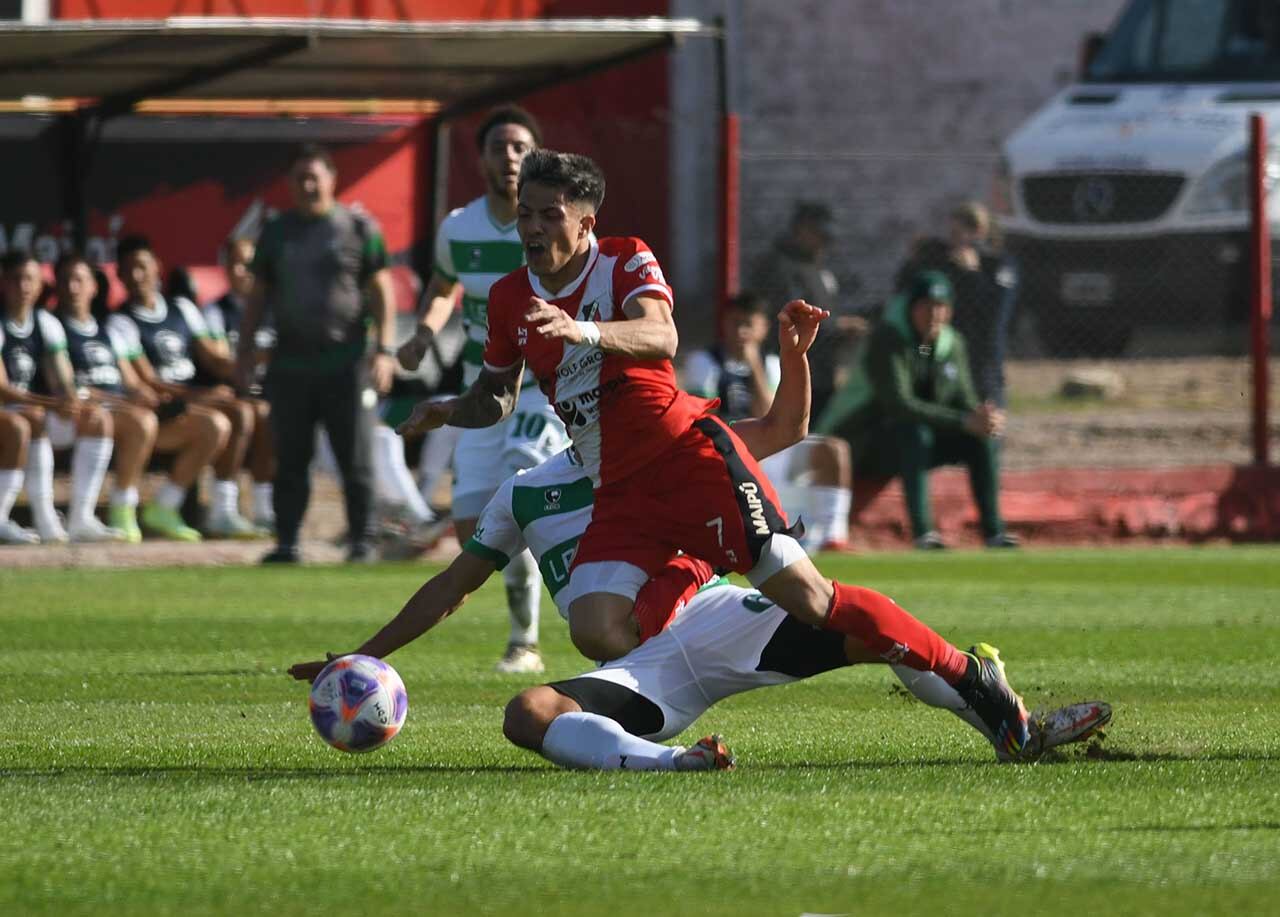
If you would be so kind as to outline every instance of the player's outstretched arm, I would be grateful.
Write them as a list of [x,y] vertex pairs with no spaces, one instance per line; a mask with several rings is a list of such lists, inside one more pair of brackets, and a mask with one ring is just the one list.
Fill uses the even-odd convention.
[[497,371],[484,367],[477,379],[467,391],[455,398],[420,402],[414,409],[410,417],[395,429],[402,436],[420,435],[445,425],[466,428],[481,428],[496,424],[512,413],[518,400],[524,363],[520,362],[506,369]]
[[[497,568],[493,561],[463,550],[448,567],[425,583],[409,600],[398,614],[375,635],[352,652],[382,658],[416,639],[461,607],[471,593],[480,587]],[[312,681],[334,655],[330,655],[329,659],[298,663],[288,668],[288,673],[297,680]]]
[[788,303],[779,314],[779,345],[780,381],[770,409],[763,417],[747,419],[734,424],[734,431],[758,460],[772,455],[802,440],[808,433],[811,399],[811,382],[807,352],[815,339],[821,322],[830,316],[829,312],[798,299]]
[[573,319],[563,310],[537,297],[532,298],[523,320],[536,329],[537,333],[548,339],[561,339],[572,345],[585,341],[597,344],[604,352],[648,360],[674,359],[678,344],[678,337],[669,302],[658,296],[642,294],[628,299],[622,306],[627,319],[604,322],[580,322]]

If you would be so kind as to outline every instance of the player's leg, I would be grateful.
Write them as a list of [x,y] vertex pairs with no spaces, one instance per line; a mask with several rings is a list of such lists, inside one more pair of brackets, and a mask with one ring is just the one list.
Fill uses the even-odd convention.
[[71,541],[81,543],[124,541],[127,537],[124,531],[101,524],[94,513],[113,451],[115,428],[113,415],[106,408],[96,405],[86,405],[76,420],[71,465],[71,497],[69,505],[67,531]]
[[814,548],[843,548],[848,542],[848,522],[852,504],[852,479],[850,449],[847,442],[836,437],[824,436],[810,436],[795,446],[797,453],[790,470],[794,480],[804,486],[809,498],[809,511],[816,532],[812,539]]
[[140,406],[115,403],[110,408],[114,425],[114,484],[110,495],[109,524],[123,533],[125,541],[132,543],[141,542],[142,536],[135,511],[139,501],[138,486],[155,447],[158,433],[158,419],[154,412]]
[[39,536],[11,521],[10,513],[24,482],[28,451],[31,438],[31,426],[27,418],[13,411],[0,410],[0,544],[15,545],[39,544]]
[[257,414],[249,402],[240,398],[212,397],[205,403],[223,415],[230,425],[230,433],[223,450],[214,460],[215,479],[210,507],[205,526],[205,535],[221,538],[254,539],[262,537],[264,533],[243,517],[239,509],[239,474],[243,467],[254,432]]
[[891,442],[896,458],[896,466],[902,481],[905,503],[915,545],[924,550],[944,548],[945,544],[935,528],[930,502],[928,483],[928,474],[938,463],[935,457],[935,431],[930,425],[919,423],[901,423],[891,428]]
[[991,547],[1016,547],[1020,541],[1006,532],[999,508],[999,479],[998,475],[999,445],[997,440],[973,435],[966,432],[938,433],[936,439],[934,460],[936,464],[962,464],[966,466],[973,498],[979,513],[981,530],[986,544]]
[[311,464],[315,453],[319,412],[313,397],[314,381],[303,374],[274,371],[267,376],[266,387],[271,405],[270,420],[277,469],[273,490],[273,508],[276,521],[276,548],[264,558],[265,562],[297,562],[300,528],[309,501]]
[[273,482],[276,469],[275,454],[270,423],[270,404],[259,398],[252,398],[247,400],[254,410],[254,429],[246,461],[253,482],[252,509],[252,523],[265,532],[274,532],[275,522],[273,503]]
[[143,528],[163,537],[190,542],[201,541],[198,531],[186,525],[180,513],[188,492],[200,473],[225,446],[230,433],[230,424],[221,413],[199,405],[187,404],[182,412],[159,422],[155,450],[164,453],[175,453],[168,477],[141,509],[140,520]]
[[[74,438],[74,420],[52,412],[40,412],[40,421],[32,423],[32,437],[28,448],[25,481],[34,526],[43,544],[60,544],[68,542],[68,537],[54,507],[53,488],[54,452],[51,440],[54,437],[68,445]],[[21,412],[32,421],[33,415],[24,407]]]
[[427,434],[422,443],[418,465],[419,488],[424,501],[430,506],[441,477],[450,467],[459,437],[463,431],[459,428],[446,426],[434,430]]
[[390,427],[380,421],[374,428],[373,448],[375,496],[378,502],[394,508],[403,525],[402,541],[407,556],[428,546],[439,534],[440,527],[436,515],[425,502],[407,465],[404,455],[404,440]]
[[376,395],[369,383],[367,369],[363,360],[335,372],[325,383],[324,397],[320,405],[321,419],[329,438],[342,480],[350,543],[347,558],[349,562],[367,562],[375,559],[373,541],[373,442],[375,423]]

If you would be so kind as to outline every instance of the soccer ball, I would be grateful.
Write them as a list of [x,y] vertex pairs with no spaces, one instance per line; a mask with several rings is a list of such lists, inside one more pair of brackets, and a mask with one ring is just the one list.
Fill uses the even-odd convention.
[[335,659],[324,668],[312,685],[309,702],[311,720],[319,735],[330,745],[344,752],[367,752],[382,746],[394,738],[403,725],[407,712],[407,693],[399,674],[386,662],[370,656],[352,654]]

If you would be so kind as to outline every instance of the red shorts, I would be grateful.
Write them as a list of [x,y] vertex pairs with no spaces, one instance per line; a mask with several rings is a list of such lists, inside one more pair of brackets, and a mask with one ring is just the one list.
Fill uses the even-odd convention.
[[648,467],[596,491],[591,521],[578,546],[573,566],[606,561],[626,562],[654,576],[678,549],[724,570],[745,573],[754,567],[766,542],[775,533],[787,531],[788,525],[775,490],[743,442],[718,417],[702,417]]

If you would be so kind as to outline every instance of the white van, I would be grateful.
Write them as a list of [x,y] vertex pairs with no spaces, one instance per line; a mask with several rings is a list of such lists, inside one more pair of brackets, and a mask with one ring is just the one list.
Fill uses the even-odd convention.
[[[1249,114],[1264,113],[1271,136],[1280,135],[1280,0],[1131,0],[1107,34],[1086,37],[1081,81],[1060,93],[1007,140],[996,186],[996,207],[1020,271],[1020,307],[1034,314],[1043,347],[1053,355],[1102,355],[1123,352],[1138,325],[1178,326],[1203,332],[1207,342],[1225,325],[1248,319],[1248,168]],[[1268,157],[1269,185],[1280,175],[1280,155],[1273,148]],[[1272,194],[1268,209],[1275,238],[1280,209]]]

